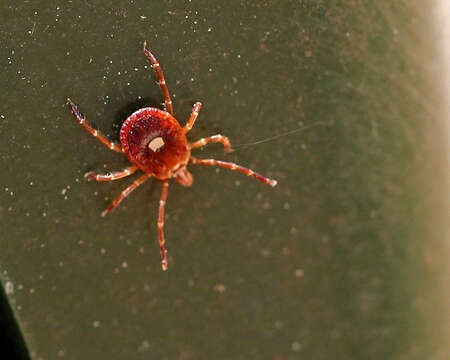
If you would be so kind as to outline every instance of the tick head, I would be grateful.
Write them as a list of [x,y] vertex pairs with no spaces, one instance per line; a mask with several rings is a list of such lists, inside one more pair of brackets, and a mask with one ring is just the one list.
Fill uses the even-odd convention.
[[191,173],[187,170],[186,166],[183,166],[181,169],[176,172],[175,177],[178,182],[183,186],[188,187],[192,185],[193,183],[193,177]]

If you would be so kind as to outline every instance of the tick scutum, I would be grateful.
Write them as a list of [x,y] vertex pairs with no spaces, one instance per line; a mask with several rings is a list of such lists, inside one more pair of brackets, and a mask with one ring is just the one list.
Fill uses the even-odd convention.
[[186,137],[181,127],[177,121],[173,116],[166,112],[156,108],[144,108],[137,111],[128,117],[122,126],[120,133],[120,141],[124,152],[130,161],[134,163],[142,170],[155,176],[160,179],[166,179],[173,176],[173,170],[179,168],[180,164],[187,164],[190,154]]

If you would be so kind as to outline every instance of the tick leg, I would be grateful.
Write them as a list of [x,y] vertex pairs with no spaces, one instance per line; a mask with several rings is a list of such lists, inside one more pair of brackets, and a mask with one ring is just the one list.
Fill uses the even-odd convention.
[[161,257],[161,262],[162,270],[164,271],[168,269],[167,260],[165,246],[165,241],[163,227],[164,229],[164,213],[167,196],[169,183],[167,179],[163,182],[163,186],[159,203],[158,220],[157,224],[158,228],[158,237],[160,249]]
[[155,57],[146,47],[146,42],[144,42],[144,52],[152,64],[152,66],[156,73],[158,78],[160,87],[162,92],[165,99],[165,105],[168,112],[172,115],[173,115],[173,109],[172,102],[168,88],[166,84],[162,69],[160,65]]
[[112,203],[107,209],[102,212],[101,216],[103,217],[110,212],[126,197],[135,189],[145,181],[152,175],[147,173],[146,173],[133,182],[133,183],[124,190],[121,193]]
[[233,163],[221,161],[213,159],[198,159],[194,157],[191,157],[190,160],[193,164],[208,165],[218,166],[226,168],[232,170],[236,170],[241,172],[248,176],[251,176],[273,187],[277,185],[277,181],[270,179],[259,174],[249,169]]
[[183,128],[184,133],[185,133],[189,132],[192,128],[198,115],[202,105],[200,102],[196,102],[193,107],[190,117],[187,123]]
[[214,143],[219,142],[223,144],[225,153],[226,152],[228,152],[232,151],[230,142],[228,138],[222,135],[214,135],[206,138],[202,138],[199,140],[189,144],[190,148],[193,149],[201,147],[209,143]]
[[78,109],[76,105],[68,98],[67,101],[68,103],[71,107],[72,112],[75,116],[80,125],[81,125],[90,133],[95,137],[101,142],[109,148],[114,151],[122,153],[122,149],[120,145],[117,144],[112,142],[97,130],[92,128],[86,121],[85,117],[84,117]]
[[93,172],[89,172],[84,175],[84,177],[89,179],[87,180],[89,180],[93,179],[97,181],[111,181],[123,178],[132,174],[137,170],[137,166],[133,165],[121,171],[113,172],[112,172],[108,174],[96,174]]

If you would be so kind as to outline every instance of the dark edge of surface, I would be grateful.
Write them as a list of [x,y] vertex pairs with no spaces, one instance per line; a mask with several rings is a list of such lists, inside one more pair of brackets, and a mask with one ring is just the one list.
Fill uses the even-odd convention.
[[9,305],[7,296],[3,287],[0,284],[0,346],[3,354],[8,354],[8,360],[29,360],[30,358],[25,342],[11,308]]

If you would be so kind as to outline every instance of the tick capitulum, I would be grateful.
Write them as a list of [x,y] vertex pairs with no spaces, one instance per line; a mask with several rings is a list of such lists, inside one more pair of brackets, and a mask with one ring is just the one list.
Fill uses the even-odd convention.
[[154,55],[148,50],[144,41],[144,51],[157,75],[160,87],[164,97],[166,111],[150,107],[139,109],[128,117],[123,124],[120,131],[120,145],[110,141],[97,130],[93,129],[88,123],[75,104],[68,98],[68,103],[79,124],[109,148],[114,151],[125,154],[132,165],[120,171],[104,174],[86,173],[84,177],[98,181],[110,181],[120,179],[130,175],[139,170],[144,173],[123,191],[101,215],[104,216],[110,212],[126,197],[136,188],[149,178],[154,177],[162,181],[162,192],[160,198],[157,225],[162,269],[167,271],[167,261],[163,228],[164,224],[164,212],[170,179],[175,178],[182,186],[191,186],[194,178],[187,168],[187,164],[211,165],[223,167],[232,170],[236,170],[274,187],[277,183],[276,181],[265,177],[249,169],[233,163],[210,159],[199,159],[191,156],[191,150],[201,147],[209,143],[221,142],[226,152],[231,151],[231,146],[227,137],[220,135],[214,135],[189,143],[185,134],[191,130],[202,106],[200,102],[194,104],[190,117],[186,124],[182,128],[174,117],[172,102],[161,67]]

